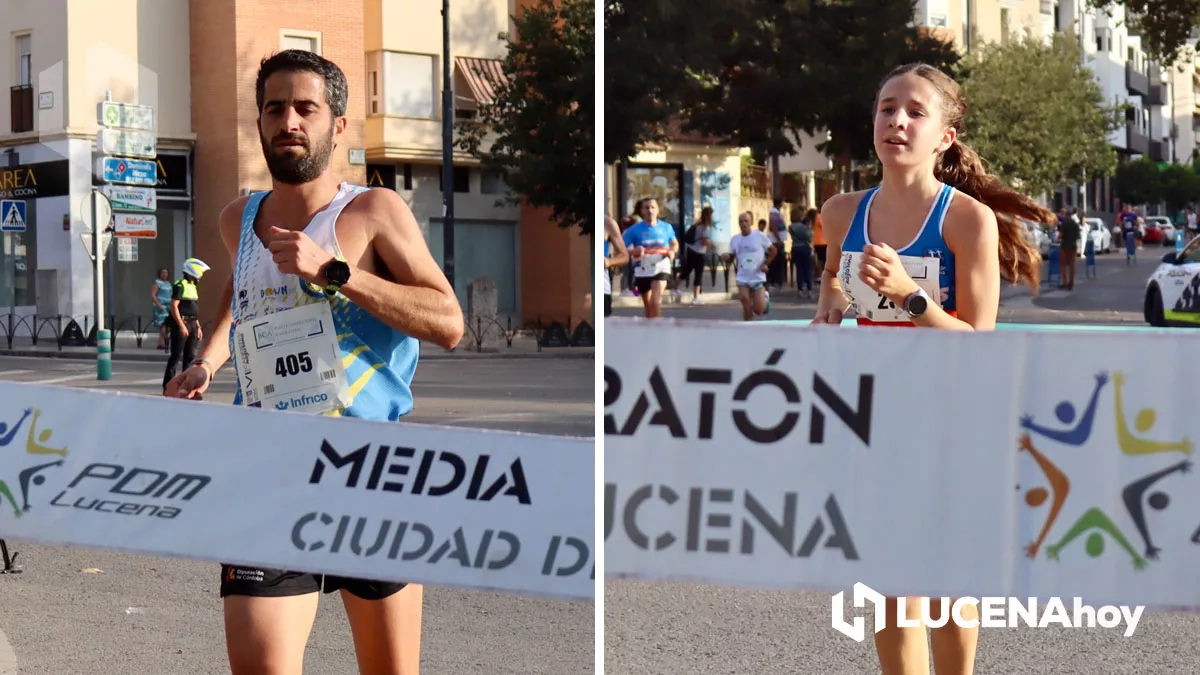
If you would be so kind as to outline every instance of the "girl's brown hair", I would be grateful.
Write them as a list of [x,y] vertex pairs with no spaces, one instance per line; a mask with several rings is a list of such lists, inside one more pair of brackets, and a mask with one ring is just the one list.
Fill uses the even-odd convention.
[[702,208],[698,224],[706,226],[711,226],[713,223],[713,209],[710,205]]
[[[959,138],[939,158],[934,172],[936,178],[981,202],[995,212],[999,230],[999,256],[1002,278],[1009,283],[1026,282],[1036,294],[1039,285],[1041,256],[1039,252],[1024,237],[1024,225],[1019,219],[1050,223],[1057,222],[1054,214],[1027,196],[1006,186],[996,177],[988,173],[980,157]],[[916,63],[898,66],[886,76],[880,86],[880,91],[890,79],[909,73],[926,79],[938,91],[945,125],[960,130],[968,109],[960,86],[948,75],[928,64]]]

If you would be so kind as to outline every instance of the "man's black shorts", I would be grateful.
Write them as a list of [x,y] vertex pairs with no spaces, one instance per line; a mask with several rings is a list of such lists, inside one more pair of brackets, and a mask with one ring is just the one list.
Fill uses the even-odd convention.
[[402,583],[375,581],[334,576],[287,571],[276,569],[222,565],[221,572],[220,597],[235,595],[255,597],[286,597],[304,595],[320,591],[324,582],[323,592],[328,593],[343,589],[364,600],[379,600],[389,597],[404,588],[408,584]]
[[652,281],[663,281],[665,282],[670,280],[670,275],[666,273],[660,273],[650,277],[637,277],[635,280],[635,286],[639,293],[644,295],[651,290]]

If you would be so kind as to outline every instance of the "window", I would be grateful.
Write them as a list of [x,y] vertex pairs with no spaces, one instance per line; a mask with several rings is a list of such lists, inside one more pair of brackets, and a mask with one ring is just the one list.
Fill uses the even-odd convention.
[[1009,21],[1009,10],[1006,8],[1000,8],[1000,18],[1001,40],[1002,43],[1008,43],[1009,39],[1010,26]]
[[480,192],[483,194],[504,194],[508,192],[508,187],[505,180],[505,176],[502,172],[496,171],[484,171],[481,175],[481,181]]
[[319,32],[289,29],[283,29],[280,34],[280,50],[289,50],[293,49],[311,52],[318,55],[322,54],[321,33]]
[[383,115],[427,119],[437,119],[436,110],[436,93],[435,56],[429,55],[395,52],[385,52],[383,59]]
[[17,72],[17,85],[24,86],[32,85],[32,61],[31,34],[16,36],[18,74]]
[[[458,193],[466,194],[470,193],[470,171],[468,167],[457,167],[452,167],[453,192]],[[443,174],[442,167],[438,167],[439,187],[439,192],[444,190]]]

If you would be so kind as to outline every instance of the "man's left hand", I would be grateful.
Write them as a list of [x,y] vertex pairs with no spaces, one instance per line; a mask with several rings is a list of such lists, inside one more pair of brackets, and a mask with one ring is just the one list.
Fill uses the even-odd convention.
[[280,272],[284,274],[295,274],[305,281],[323,287],[326,283],[323,274],[324,266],[334,257],[315,243],[306,233],[288,230],[272,226],[268,233],[268,247]]

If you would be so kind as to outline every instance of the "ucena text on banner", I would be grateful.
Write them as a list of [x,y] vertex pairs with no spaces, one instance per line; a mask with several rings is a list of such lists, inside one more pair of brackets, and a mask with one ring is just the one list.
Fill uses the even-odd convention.
[[[0,537],[359,577],[577,599],[594,598],[594,465],[592,440],[275,412],[203,403],[0,382]],[[131,419],[154,420],[154,424],[131,431]],[[165,434],[163,429],[203,429],[197,434]]]
[[[876,328],[742,326],[716,323],[662,321],[652,327],[615,319],[607,331],[604,399],[606,575],[650,579],[687,579],[735,585],[840,590],[861,582],[890,595],[1080,597],[1094,603],[1200,608],[1200,582],[1192,572],[1200,560],[1200,479],[1189,469],[1200,426],[1189,409],[1184,376],[1176,364],[1187,362],[1197,345],[1194,335],[1140,334],[1136,350],[1121,333],[964,333]],[[719,359],[671,347],[700,341]]]

